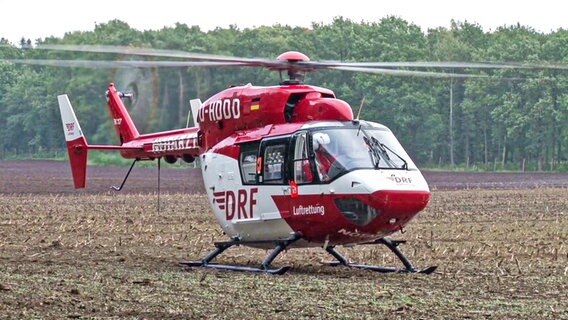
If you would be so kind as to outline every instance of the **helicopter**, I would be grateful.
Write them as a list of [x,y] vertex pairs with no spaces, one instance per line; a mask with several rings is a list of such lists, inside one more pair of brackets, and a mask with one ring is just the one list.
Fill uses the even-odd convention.
[[[412,66],[412,63],[351,63],[311,61],[305,54],[295,51],[284,52],[275,59],[243,58],[144,48],[71,45],[45,45],[43,49],[56,50],[111,53],[187,59],[183,61],[134,61],[94,62],[74,60],[28,60],[23,63],[62,66],[182,67],[203,66],[238,66],[263,67],[280,72],[281,81],[278,85],[265,87],[248,84],[226,88],[203,102],[199,99],[190,100],[191,114],[197,126],[140,135],[123,101],[130,97],[130,93],[118,91],[113,82],[109,84],[105,94],[113,125],[121,145],[94,145],[87,142],[68,96],[64,94],[57,96],[75,189],[85,187],[88,150],[119,151],[122,157],[134,160],[121,185],[113,189],[121,190],[136,162],[158,160],[174,163],[179,160],[191,163],[199,159],[205,188],[213,214],[228,240],[214,243],[213,251],[198,260],[180,262],[182,266],[278,274],[285,274],[290,266],[273,267],[272,262],[286,249],[320,247],[336,259],[330,265],[384,272],[433,273],[437,266],[416,269],[399,247],[403,240],[394,240],[388,237],[401,230],[427,206],[431,196],[429,186],[418,168],[390,129],[382,124],[360,119],[348,103],[338,98],[332,90],[303,83],[305,75],[315,70],[326,69],[408,76],[471,78],[484,75],[430,72],[394,69],[390,67]],[[338,246],[384,245],[399,259],[403,267],[371,265],[351,262],[337,250]],[[214,262],[217,257],[233,246],[272,249],[258,266],[231,265]],[[522,67],[504,64],[490,64],[436,63],[414,63],[421,67],[448,67],[499,68]]]

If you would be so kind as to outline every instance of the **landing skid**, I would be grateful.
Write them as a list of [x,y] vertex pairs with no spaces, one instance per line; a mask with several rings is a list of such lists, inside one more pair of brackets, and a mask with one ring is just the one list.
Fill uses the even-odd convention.
[[407,241],[393,240],[387,238],[383,238],[372,242],[364,243],[365,244],[383,244],[392,251],[403,264],[404,268],[389,267],[372,265],[357,264],[349,262],[343,255],[336,250],[334,246],[329,246],[324,249],[333,256],[337,260],[330,263],[327,265],[334,266],[338,266],[340,265],[353,268],[369,270],[377,272],[385,273],[400,272],[415,273],[432,274],[437,268],[437,266],[432,266],[422,269],[416,269],[398,247],[401,243],[405,243]]
[[[241,241],[237,239],[224,242],[218,242],[214,243],[216,249],[214,250],[201,260],[197,261],[182,261],[180,264],[187,267],[200,267],[224,270],[252,272],[257,272],[271,274],[282,275],[290,269],[290,266],[286,266],[278,268],[271,268],[270,265],[277,256],[290,245],[300,239],[301,237],[296,234],[285,240],[267,241]],[[275,247],[267,256],[259,267],[252,267],[233,265],[229,265],[213,263],[211,261],[230,247],[237,245],[244,245],[265,244],[267,243],[274,243]]]
[[[268,241],[243,241],[236,239],[228,241],[214,243],[215,249],[201,260],[195,261],[181,261],[180,264],[186,267],[198,267],[222,270],[252,272],[281,275],[287,272],[291,266],[285,266],[278,268],[271,268],[271,264],[278,255],[289,246],[300,239],[302,237],[294,233],[290,238],[284,240]],[[406,241],[394,240],[383,238],[378,240],[363,244],[383,244],[395,254],[403,264],[404,268],[389,267],[372,265],[357,264],[349,262],[344,256],[335,249],[335,246],[328,246],[324,249],[333,256],[336,260],[327,265],[334,266],[343,266],[385,273],[398,272],[415,273],[432,274],[437,268],[437,266],[432,266],[422,269],[415,269],[409,260],[400,250],[398,246]],[[216,257],[232,246],[239,245],[269,244],[271,243],[275,244],[275,248],[269,253],[259,267],[254,267],[224,264],[220,264],[212,262]]]

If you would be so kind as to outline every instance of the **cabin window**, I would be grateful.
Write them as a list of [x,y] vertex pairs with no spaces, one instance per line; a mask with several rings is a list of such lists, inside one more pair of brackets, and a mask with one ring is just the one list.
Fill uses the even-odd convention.
[[241,144],[240,165],[243,184],[255,184],[257,181],[256,165],[257,161],[257,156],[259,149],[259,142]]
[[240,144],[240,155],[239,162],[242,180],[244,185],[251,184],[273,184],[275,185],[287,183],[289,179],[287,176],[289,171],[290,161],[292,157],[288,155],[288,148],[290,137],[267,139],[261,142],[244,143]]
[[284,167],[286,152],[286,144],[276,144],[267,146],[264,151],[263,162],[263,182],[266,184],[284,184]]

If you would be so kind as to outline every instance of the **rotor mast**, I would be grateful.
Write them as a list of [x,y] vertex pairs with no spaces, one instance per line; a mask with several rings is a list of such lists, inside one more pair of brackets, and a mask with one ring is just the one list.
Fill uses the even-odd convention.
[[[288,51],[278,56],[276,60],[284,63],[280,66],[274,67],[271,69],[280,71],[281,85],[300,84],[304,82],[305,75],[312,69],[301,65],[302,62],[309,62],[310,60],[308,56],[300,52],[296,51]],[[283,73],[286,71],[286,74]]]

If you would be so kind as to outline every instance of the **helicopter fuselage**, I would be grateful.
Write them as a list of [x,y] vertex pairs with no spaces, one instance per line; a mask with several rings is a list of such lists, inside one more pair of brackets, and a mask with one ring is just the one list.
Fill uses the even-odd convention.
[[350,105],[336,98],[331,90],[300,84],[271,87],[256,87],[248,85],[226,89],[204,102],[198,110],[196,127],[140,135],[136,129],[121,99],[121,93],[110,83],[107,97],[113,123],[121,141],[121,146],[88,145],[66,95],[58,96],[74,180],[76,187],[85,187],[87,149],[119,150],[123,157],[138,160],[164,159],[173,164],[179,157],[189,162],[200,156],[204,184],[215,217],[227,236],[252,246],[260,246],[271,241],[289,239],[292,235],[302,237],[294,246],[312,246],[365,243],[382,238],[400,230],[427,205],[430,195],[428,186],[420,172],[392,133],[387,127],[373,122],[354,120]]
[[[313,246],[362,243],[382,238],[400,230],[419,212],[428,204],[430,193],[427,183],[388,129],[381,125],[364,121],[314,121],[312,122],[269,125],[264,127],[246,131],[239,131],[221,141],[201,156],[202,173],[209,200],[217,221],[228,236],[247,242],[258,242],[257,246],[262,246],[262,241],[289,238],[291,234],[300,234],[303,240],[296,243],[297,246]],[[335,132],[347,137],[352,132],[354,145],[349,146],[353,154],[357,153],[363,158],[343,160],[342,169],[329,180],[318,175],[317,155],[312,143],[315,135],[330,134]],[[359,140],[356,130],[363,138],[363,132],[376,131],[388,136],[391,146],[406,161],[388,167],[374,166],[370,148]],[[395,155],[383,154],[394,159]],[[349,166],[358,161],[359,165]],[[307,172],[310,176],[305,178]]]

